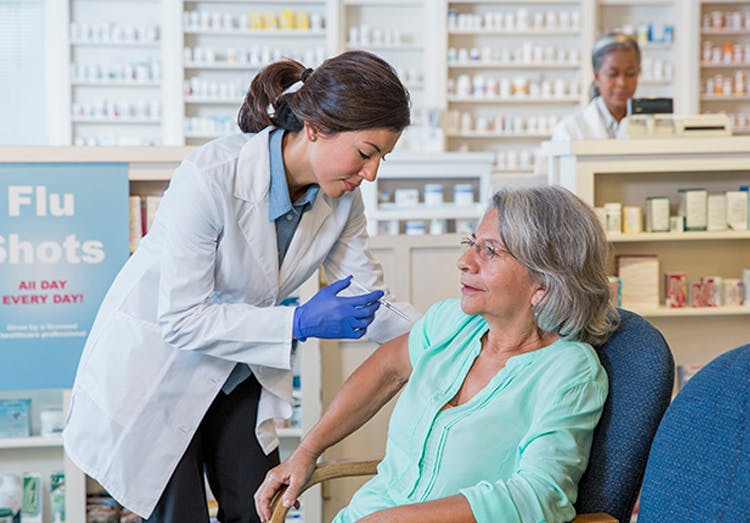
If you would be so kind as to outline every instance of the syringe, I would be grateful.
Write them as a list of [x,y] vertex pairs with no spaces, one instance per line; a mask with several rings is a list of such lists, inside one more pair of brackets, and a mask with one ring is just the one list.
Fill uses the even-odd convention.
[[[378,301],[386,308],[402,318],[407,321],[411,321],[409,317],[404,313],[397,308],[387,300],[380,298]],[[372,291],[368,289],[355,280],[351,278],[351,283],[352,283],[361,290],[367,293],[372,292]]]

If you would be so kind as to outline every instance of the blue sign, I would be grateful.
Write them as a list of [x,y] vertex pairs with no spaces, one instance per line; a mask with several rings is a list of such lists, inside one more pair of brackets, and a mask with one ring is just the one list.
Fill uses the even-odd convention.
[[99,306],[111,283],[129,255],[128,164],[41,164],[0,164],[0,370],[0,389],[71,388],[83,346]]

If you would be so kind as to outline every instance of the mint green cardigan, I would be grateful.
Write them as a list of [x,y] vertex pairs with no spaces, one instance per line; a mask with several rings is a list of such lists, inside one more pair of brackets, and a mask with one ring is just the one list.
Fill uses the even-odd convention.
[[416,503],[459,494],[467,498],[477,523],[563,521],[573,519],[578,482],[586,467],[594,429],[599,420],[608,390],[607,376],[592,347],[585,343],[560,340],[542,349],[512,357],[484,388],[467,403],[441,411],[442,407],[457,393],[481,347],[481,338],[488,328],[483,317],[463,314],[457,299],[437,303],[413,326],[409,339],[409,353],[413,369],[409,382],[400,395],[390,420],[385,456],[375,476],[356,492],[351,501],[334,519],[335,523],[353,522],[371,512],[398,505]]

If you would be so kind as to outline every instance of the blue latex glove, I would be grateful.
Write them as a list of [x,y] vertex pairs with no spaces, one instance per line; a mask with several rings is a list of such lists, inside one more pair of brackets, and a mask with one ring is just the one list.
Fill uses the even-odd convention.
[[349,286],[352,275],[337,281],[320,290],[308,301],[295,309],[293,321],[293,334],[300,341],[304,341],[309,337],[336,339],[360,339],[365,333],[367,328],[374,318],[375,313],[380,306],[379,299],[385,294],[379,290],[366,294],[350,297],[338,297],[338,293]]

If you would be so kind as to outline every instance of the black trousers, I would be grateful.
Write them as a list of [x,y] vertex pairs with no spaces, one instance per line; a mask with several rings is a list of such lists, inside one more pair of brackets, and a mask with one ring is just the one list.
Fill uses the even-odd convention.
[[167,485],[152,515],[144,523],[208,523],[209,519],[207,508],[204,474],[218,502],[218,520],[222,523],[261,523],[254,507],[253,495],[265,477],[267,471],[279,463],[278,449],[267,456],[260,447],[255,434],[256,417],[261,387],[254,376],[250,376],[236,387],[229,395],[220,392],[212,404]]

